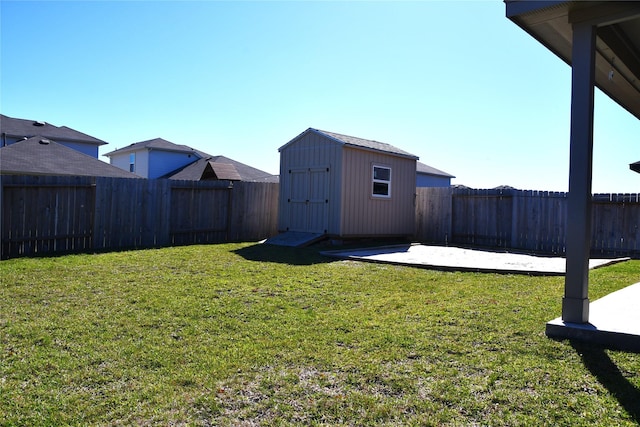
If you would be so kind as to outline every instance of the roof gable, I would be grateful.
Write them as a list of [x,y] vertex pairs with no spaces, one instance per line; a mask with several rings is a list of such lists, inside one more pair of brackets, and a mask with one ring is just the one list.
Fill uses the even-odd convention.
[[365,139],[317,129],[310,128],[305,131],[279,149],[281,151],[305,135],[311,132],[315,133],[343,146],[353,147],[353,148],[369,150],[404,157],[416,159],[417,161],[418,157],[399,148],[389,144],[373,140]]
[[201,179],[205,180],[208,179],[221,180],[240,181],[241,177],[234,165],[226,163],[219,163],[211,161],[208,161],[202,176]]
[[30,138],[36,136],[57,140],[80,142],[95,145],[103,145],[107,144],[106,142],[81,132],[77,131],[66,126],[56,126],[46,122],[14,118],[3,115],[0,115],[0,132],[12,137],[19,138]]
[[105,154],[105,156],[109,157],[115,154],[120,154],[144,150],[159,150],[180,153],[195,154],[202,158],[203,157],[208,157],[207,154],[194,149],[186,145],[181,145],[170,142],[161,138],[157,138],[130,144],[130,145]]
[[449,178],[454,178],[456,177],[438,169],[432,167],[421,162],[416,162],[416,172],[419,174],[438,176]]
[[41,136],[37,136],[0,148],[0,173],[5,174],[36,175],[61,175],[84,176],[96,176],[130,178],[140,178],[130,172],[122,170],[109,164]]
[[[266,172],[252,167],[224,156],[208,156],[198,160],[177,171],[167,175],[166,178],[177,180],[200,180],[206,178],[207,168],[209,174],[214,173],[220,180],[234,180],[260,182],[278,182],[278,176],[270,174]],[[233,172],[231,168],[236,172],[238,178],[232,178],[236,176]]]

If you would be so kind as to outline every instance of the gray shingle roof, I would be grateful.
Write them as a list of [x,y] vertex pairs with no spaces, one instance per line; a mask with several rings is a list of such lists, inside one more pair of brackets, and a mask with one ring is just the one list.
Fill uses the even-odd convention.
[[427,165],[421,162],[417,162],[416,168],[416,172],[420,174],[439,176],[451,178],[455,178],[456,177],[445,172]]
[[41,136],[37,136],[0,148],[0,173],[5,174],[36,175],[59,175],[116,177],[127,178],[140,178],[135,175],[92,157]]
[[143,149],[168,151],[182,153],[196,154],[200,157],[208,157],[209,155],[185,145],[176,144],[161,138],[156,138],[149,140],[143,141],[131,144],[127,146],[105,154],[105,156],[110,156],[114,154],[120,154],[128,152],[138,151]]
[[[261,170],[257,169],[224,156],[209,156],[200,159],[176,172],[173,172],[165,177],[177,180],[201,180],[207,167],[212,167],[211,163],[216,163],[233,166],[241,181],[264,182],[278,182],[278,176],[270,174]],[[228,174],[226,178],[218,178],[221,179],[230,179]]]
[[221,180],[225,180],[240,181],[241,177],[234,165],[226,163],[218,163],[211,161],[209,161],[207,166],[203,177],[209,177],[215,179]]
[[30,138],[37,135],[50,139],[64,141],[76,141],[96,145],[103,145],[107,144],[106,142],[91,136],[65,126],[56,126],[49,123],[38,121],[14,118],[4,115],[0,115],[0,132],[12,137],[21,138],[25,137]]
[[418,157],[399,148],[389,144],[372,140],[355,137],[332,132],[309,128],[291,141],[280,148],[279,151],[308,132],[313,132],[324,136],[342,145],[365,149],[387,153],[409,158],[418,159]]

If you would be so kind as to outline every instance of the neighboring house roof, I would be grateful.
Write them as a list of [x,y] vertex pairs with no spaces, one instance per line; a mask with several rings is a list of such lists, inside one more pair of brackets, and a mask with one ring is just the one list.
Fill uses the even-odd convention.
[[241,177],[236,169],[234,165],[226,163],[218,163],[211,161],[209,161],[205,170],[202,178],[205,179],[210,178],[218,180],[228,180],[237,181],[241,180]]
[[161,138],[157,138],[149,140],[143,141],[131,144],[123,148],[115,150],[104,155],[109,157],[115,154],[120,154],[143,150],[158,150],[181,153],[196,154],[200,157],[207,157],[207,154],[194,149],[188,146],[176,144]]
[[0,173],[16,175],[53,175],[94,176],[132,178],[140,178],[135,175],[92,157],[41,136],[35,136],[28,139],[0,148]]
[[640,161],[636,162],[629,165],[631,170],[636,172],[640,173]]
[[389,144],[367,139],[344,135],[332,132],[324,131],[312,128],[309,128],[292,140],[278,149],[280,151],[307,133],[312,132],[326,137],[344,146],[348,146],[375,151],[393,154],[398,156],[411,158],[417,160],[419,157],[414,155]]
[[[101,146],[107,144],[106,142],[91,136],[65,126],[56,126],[46,122],[14,118],[0,114],[0,132],[5,136],[17,138],[30,138],[37,135],[45,138],[63,141],[74,141]],[[4,146],[4,139],[2,142]]]
[[432,167],[418,161],[416,164],[416,172],[419,174],[438,176],[448,178],[454,178],[456,177],[445,172]]
[[210,179],[233,180],[261,182],[278,182],[278,176],[260,170],[226,157],[222,156],[206,156],[165,177],[176,180],[197,180]]
[[196,158],[194,162],[162,177],[177,180],[191,180],[195,181],[211,179],[238,181],[278,182],[279,177],[223,156],[213,156],[185,145],[176,144],[161,138],[156,138],[150,140],[133,143],[126,147],[104,154],[110,157],[116,154],[123,154],[143,150],[158,150],[177,153],[195,154]]

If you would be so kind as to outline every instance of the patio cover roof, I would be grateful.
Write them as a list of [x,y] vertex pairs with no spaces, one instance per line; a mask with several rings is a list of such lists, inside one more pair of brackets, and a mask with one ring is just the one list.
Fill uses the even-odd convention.
[[568,64],[572,65],[572,46],[573,24],[577,22],[592,22],[596,27],[595,76],[595,85],[606,94],[640,120],[640,1],[544,1],[506,0],[506,16]]

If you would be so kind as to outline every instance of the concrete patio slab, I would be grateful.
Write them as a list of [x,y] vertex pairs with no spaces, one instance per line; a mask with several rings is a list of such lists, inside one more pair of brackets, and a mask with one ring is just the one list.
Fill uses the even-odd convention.
[[557,318],[547,323],[546,328],[547,336],[558,339],[572,339],[600,344],[605,346],[628,351],[640,352],[640,283],[636,283],[590,303],[589,308],[589,323],[584,324],[563,322],[561,318]]
[[[490,272],[543,275],[564,275],[566,259],[561,257],[549,257],[503,252],[417,244],[406,244],[362,249],[329,251],[321,252],[326,256],[372,262],[383,262],[444,270]],[[615,259],[590,259],[589,268],[596,268],[627,260],[630,258],[619,258]]]
[[[407,265],[445,270],[508,273],[538,275],[564,275],[566,259],[561,257],[546,257],[512,253],[415,244],[409,244],[349,250],[324,251],[324,255],[336,258]],[[589,324],[564,323],[561,318],[554,319],[546,324],[546,334],[552,339],[573,339],[627,351],[640,352],[640,282],[590,303]],[[618,258],[614,259],[591,259],[588,264],[591,269],[629,260],[629,258]]]

